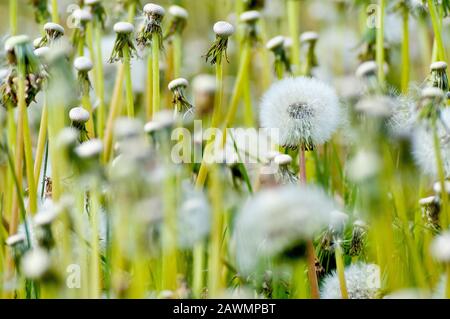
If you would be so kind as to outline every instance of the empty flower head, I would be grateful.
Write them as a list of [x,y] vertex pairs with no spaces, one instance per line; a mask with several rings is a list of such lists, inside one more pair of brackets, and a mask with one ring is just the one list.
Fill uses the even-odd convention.
[[71,121],[73,127],[77,129],[79,132],[79,142],[83,142],[89,139],[88,134],[86,127],[86,123],[88,122],[90,118],[90,114],[87,110],[80,106],[79,107],[75,107],[70,110],[69,113],[69,117]]
[[254,43],[258,42],[259,38],[257,26],[257,22],[260,20],[261,16],[260,12],[255,10],[249,10],[251,11],[246,11],[241,14],[240,16],[240,20],[243,24],[244,30],[244,41],[251,41],[251,43]]
[[209,49],[205,56],[206,58],[206,62],[211,61],[209,62],[213,65],[218,62],[220,63],[224,54],[228,62],[227,51],[228,43],[228,39],[235,31],[234,26],[229,23],[225,21],[219,21],[214,24],[213,28],[214,34],[215,32],[216,37],[215,41]]
[[57,23],[49,22],[44,25],[44,27],[45,35],[43,36],[39,45],[40,47],[43,46],[50,46],[52,45],[63,36],[65,32],[63,27]]
[[[358,263],[346,267],[344,271],[347,290],[349,299],[376,299],[380,297],[381,279],[380,270],[378,266],[374,264]],[[333,273],[325,277],[321,286],[321,299],[342,299],[340,285],[338,275],[335,271]]]
[[300,41],[303,46],[306,47],[306,55],[305,74],[310,75],[311,75],[311,69],[319,65],[318,64],[318,63],[315,51],[316,46],[319,36],[316,32],[312,31],[308,31],[303,33],[302,33],[300,37]]
[[293,172],[291,171],[289,167],[292,162],[292,158],[290,155],[286,154],[278,154],[273,158],[273,162],[278,166],[278,171],[276,175],[276,179],[279,184],[294,184],[298,183],[298,179],[297,175]]
[[326,84],[316,79],[303,77],[289,78],[277,82],[264,94],[261,105],[260,118],[262,126],[266,128],[278,130],[274,142],[286,147],[302,147],[307,150],[313,149],[315,145],[319,145],[324,143],[329,140],[340,124],[341,118],[341,112],[338,98],[334,90]]
[[117,34],[113,50],[111,56],[109,60],[110,63],[117,61],[122,61],[125,55],[123,50],[128,50],[130,57],[133,57],[136,51],[133,41],[132,35],[134,31],[134,27],[131,23],[125,22],[117,22],[114,26],[114,30]]
[[447,231],[442,233],[435,238],[434,239],[430,247],[432,255],[439,261],[443,263],[450,264],[450,231]]
[[169,27],[165,35],[164,36],[165,39],[170,38],[172,35],[177,34],[181,35],[181,34],[184,30],[186,26],[189,15],[186,9],[176,5],[171,5],[173,6],[170,6],[168,11],[172,18],[170,22]]
[[160,46],[158,47],[162,48],[162,30],[161,26],[165,13],[164,8],[156,4],[152,3],[148,3],[143,8],[145,19],[144,23],[139,32],[137,36],[137,42],[139,46],[143,47],[150,46],[152,39],[152,37],[155,33],[158,37],[158,39]]
[[252,271],[262,259],[275,257],[300,245],[305,241],[311,239],[328,225],[332,211],[336,209],[334,202],[320,189],[314,187],[293,185],[289,185],[259,192],[243,206],[236,220],[234,238],[236,245],[236,251],[238,267],[245,273]]
[[193,111],[193,106],[189,102],[185,96],[184,90],[189,84],[187,80],[183,78],[178,78],[171,81],[168,86],[168,89],[172,92],[173,96],[172,104],[174,105],[175,111],[177,113],[183,114],[183,116],[188,115],[188,114],[192,115]]
[[76,9],[72,14],[73,19],[74,17],[75,23],[75,28],[72,34],[71,42],[74,47],[79,48],[81,45],[83,49],[86,39],[86,34],[87,24],[92,21],[93,17],[89,9]]
[[275,60],[274,63],[274,69],[278,75],[282,74],[283,69],[290,73],[291,73],[291,66],[288,57],[285,45],[286,42],[284,37],[280,35],[269,40],[266,45],[266,48],[274,53]]
[[93,65],[92,61],[88,58],[83,56],[81,57],[77,57],[74,62],[74,66],[77,71],[78,75],[78,82],[81,95],[87,95],[91,87],[91,83],[89,77],[88,72],[92,70],[93,66]]
[[449,83],[447,73],[447,63],[443,61],[438,61],[431,64],[430,69],[429,84],[430,86],[438,88],[445,92],[449,91]]

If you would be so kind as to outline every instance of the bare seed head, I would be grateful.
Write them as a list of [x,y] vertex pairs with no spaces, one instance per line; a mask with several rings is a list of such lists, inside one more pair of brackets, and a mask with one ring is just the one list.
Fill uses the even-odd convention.
[[168,85],[168,89],[172,91],[178,88],[186,88],[189,84],[187,80],[183,78],[179,78],[172,80]]
[[80,72],[88,72],[93,69],[93,64],[91,60],[88,58],[83,56],[75,59],[74,64],[75,69]]
[[4,46],[6,52],[12,52],[15,48],[18,45],[25,44],[29,42],[30,40],[28,36],[26,35],[19,35],[17,36],[13,36],[7,39]]
[[375,75],[377,72],[377,63],[374,61],[367,61],[360,64],[356,71],[356,76],[361,77],[361,78],[364,77]]
[[228,22],[224,21],[219,21],[214,24],[213,29],[214,33],[218,36],[223,38],[227,38],[232,35],[235,31],[235,29],[233,25]]
[[447,68],[447,63],[443,61],[438,61],[436,62],[435,62],[430,65],[430,69],[431,71],[446,70]]
[[88,111],[82,107],[73,107],[69,112],[69,117],[72,122],[79,123],[85,123],[90,119],[90,115]]
[[176,5],[172,5],[171,7],[170,5],[168,12],[169,10],[170,15],[171,15],[175,18],[180,19],[187,20],[189,16],[187,10],[181,7]]
[[153,3],[149,3],[144,6],[143,10],[146,15],[152,15],[162,17],[164,17],[165,13],[165,9],[163,7]]
[[117,22],[114,26],[113,28],[116,33],[121,34],[130,34],[134,32],[134,27],[131,23],[125,22]]
[[93,18],[92,14],[89,10],[83,9],[78,9],[73,12],[73,18],[82,23],[86,23],[92,20]]
[[77,147],[75,149],[75,153],[81,158],[92,158],[100,155],[103,150],[103,143],[101,140],[97,139],[91,139],[91,140],[84,142]]
[[300,35],[300,39],[301,43],[306,43],[315,42],[318,40],[319,36],[316,32],[312,31],[308,31],[306,32],[305,32]]
[[257,21],[261,18],[261,15],[259,11],[254,10],[250,10],[250,11],[243,12],[240,16],[240,20],[243,22],[248,23],[253,23]]
[[266,47],[267,49],[273,51],[282,47],[283,47],[285,39],[283,36],[279,35],[271,39],[267,42]]
[[292,157],[290,155],[286,154],[279,154],[275,156],[273,160],[275,164],[279,165],[280,166],[285,166],[290,165],[292,161]]
[[63,36],[65,32],[64,28],[60,25],[56,23],[50,22],[49,22],[44,25],[44,29],[46,32],[47,33],[58,33],[56,34]]
[[25,234],[21,233],[17,233],[17,234],[12,235],[7,238],[5,242],[7,246],[13,247],[14,246],[21,243],[25,242],[26,239]]

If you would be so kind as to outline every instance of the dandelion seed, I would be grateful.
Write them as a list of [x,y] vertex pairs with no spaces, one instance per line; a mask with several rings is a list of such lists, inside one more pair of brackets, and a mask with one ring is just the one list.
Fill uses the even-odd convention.
[[312,187],[291,185],[262,191],[243,206],[236,220],[234,237],[238,266],[245,274],[255,269],[259,262],[266,258],[272,258],[280,255],[304,241],[312,239],[314,235],[328,226],[332,210],[335,210],[335,205],[322,190]]
[[338,98],[334,90],[326,84],[316,79],[301,77],[285,79],[277,82],[267,91],[263,97],[261,105],[260,118],[263,127],[278,130],[277,138],[274,142],[282,146],[295,148],[300,146],[307,150],[312,150],[316,145],[320,145],[328,141],[341,123],[341,112]]
[[227,51],[228,43],[228,39],[235,31],[234,27],[230,23],[223,21],[219,21],[214,24],[213,30],[216,35],[216,39],[212,45],[209,49],[205,56],[206,58],[206,62],[210,61],[211,65],[213,65],[220,62],[224,54],[228,62]]
[[[380,280],[381,282],[380,270],[378,266],[373,264],[357,263],[346,267],[344,272],[349,299],[378,299],[380,296]],[[323,280],[321,288],[321,298],[324,299],[343,299],[342,298],[339,280],[337,273],[334,272],[330,275],[326,276]]]

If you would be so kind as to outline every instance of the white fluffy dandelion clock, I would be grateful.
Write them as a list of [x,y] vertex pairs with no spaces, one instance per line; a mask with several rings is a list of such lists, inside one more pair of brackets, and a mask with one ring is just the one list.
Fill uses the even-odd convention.
[[238,268],[244,273],[249,273],[254,270],[263,259],[275,257],[303,242],[309,240],[320,231],[328,227],[332,212],[336,210],[335,203],[320,189],[313,187],[290,185],[262,191],[245,204],[237,218],[235,228],[234,238],[236,245],[236,253]]
[[[378,266],[374,264],[358,263],[357,264],[353,264],[345,268],[345,276],[348,295],[349,299],[375,299],[379,298],[381,283],[381,279],[380,270]],[[338,276],[336,272],[324,278],[321,288],[321,299],[342,299],[340,285]]]
[[341,123],[342,117],[339,101],[335,90],[326,84],[316,79],[303,77],[284,79],[274,84],[265,94],[262,99],[260,115],[261,125],[266,128],[278,130],[278,134],[274,137],[277,144],[287,147],[296,147],[300,146],[307,150],[313,149],[315,145],[319,145],[324,143],[330,139]]

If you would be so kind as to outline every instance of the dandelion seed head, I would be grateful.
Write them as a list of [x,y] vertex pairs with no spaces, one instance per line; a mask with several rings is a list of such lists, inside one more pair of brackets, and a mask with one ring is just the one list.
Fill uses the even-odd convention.
[[34,50],[34,54],[39,58],[45,58],[49,55],[50,51],[50,48],[45,46],[38,48]]
[[317,33],[313,31],[305,31],[307,32],[303,32],[300,36],[300,39],[301,43],[315,42],[316,41],[320,38],[319,37],[318,33]]
[[81,158],[92,158],[98,156],[103,150],[103,142],[99,139],[92,139],[82,143],[78,146],[75,149],[75,153]]
[[348,163],[346,168],[348,176],[352,181],[357,182],[362,182],[371,178],[377,174],[380,169],[380,165],[381,161],[379,157],[375,152],[364,150],[359,150],[356,154]]
[[[432,130],[423,125],[417,125],[413,133],[412,144],[412,148],[413,156],[417,165],[421,168],[424,173],[433,178],[438,178],[437,163]],[[440,143],[440,149],[444,170],[444,174],[447,178],[450,177],[450,135],[447,130],[450,126],[450,109],[445,108],[440,111],[440,121],[436,122],[438,136]]]
[[341,111],[338,98],[334,90],[326,84],[316,79],[303,77],[289,78],[276,82],[265,94],[262,99],[260,110],[260,119],[263,127],[273,129],[277,129],[278,133],[274,142],[280,145],[290,147],[296,147],[302,144],[308,148],[322,144],[331,138],[331,136],[337,129],[341,122]]
[[85,23],[91,21],[93,18],[92,14],[89,10],[83,9],[76,9],[72,14],[73,18],[82,23]]
[[278,36],[276,36],[268,41],[266,45],[266,48],[269,50],[273,51],[279,48],[283,47],[285,41],[285,37],[284,37],[280,35]]
[[29,43],[30,39],[27,35],[20,35],[16,36],[13,36],[7,39],[5,42],[4,46],[5,52],[12,52],[18,44],[19,45]]
[[233,25],[228,22],[224,21],[219,21],[215,23],[213,27],[213,30],[216,35],[220,37],[227,38],[231,36],[235,31],[235,29]]
[[413,130],[417,117],[417,108],[416,101],[406,96],[399,96],[395,98],[395,103],[393,103],[393,110],[388,122],[388,127],[392,135],[397,138],[404,138],[411,139]]
[[148,15],[155,15],[160,17],[164,17],[165,13],[165,9],[161,6],[153,3],[149,3],[145,5],[143,9],[144,13]]
[[[380,285],[381,279],[379,266],[374,264],[356,263],[346,267],[344,271],[346,284],[349,298],[352,299],[375,299],[379,298],[380,290]],[[338,275],[335,270],[334,272],[324,278],[321,287],[321,299],[342,299],[342,297]]]
[[292,157],[290,155],[286,154],[278,154],[280,155],[276,155],[273,160],[275,164],[284,166],[289,165],[290,165],[292,161]]
[[445,263],[450,263],[450,231],[447,231],[442,233],[433,239],[430,249],[431,249],[431,253],[435,259],[436,258],[439,261]]
[[178,88],[184,88],[188,87],[189,83],[186,79],[182,78],[178,78],[173,80],[168,84],[168,88],[171,92],[172,91]]
[[356,71],[356,76],[361,78],[365,77],[372,76],[376,75],[378,67],[376,62],[374,61],[368,61],[361,63],[358,67]]
[[116,33],[121,34],[130,34],[134,32],[134,28],[133,24],[126,22],[117,22],[114,26],[113,28]]
[[335,209],[335,204],[321,189],[310,186],[287,185],[261,191],[248,201],[242,208],[236,220],[234,238],[236,245],[236,254],[238,266],[244,273],[248,273],[255,269],[259,262],[266,258],[276,257],[284,251],[301,242],[310,239],[329,224],[331,213]]
[[246,11],[241,14],[240,16],[240,20],[243,22],[252,23],[258,21],[261,17],[261,15],[259,11],[253,10],[249,10],[251,11]]
[[49,255],[44,249],[40,248],[35,248],[27,252],[26,252],[21,261],[21,267],[25,277],[32,279],[38,279],[42,277],[50,269],[51,263]]
[[187,10],[181,7],[176,5],[171,5],[168,10],[170,15],[171,15],[176,18],[186,20],[188,19],[189,15]]
[[79,137],[79,133],[78,130],[73,127],[66,127],[62,129],[58,135],[57,140],[57,144],[59,147],[66,148],[75,145]]
[[79,107],[75,107],[70,110],[69,113],[69,117],[71,121],[76,123],[80,123],[82,124],[87,122],[90,118],[90,114],[87,110],[80,106]]
[[74,62],[74,66],[77,71],[83,72],[87,72],[93,69],[93,65],[92,61],[88,58],[83,56],[79,57],[77,57]]
[[435,61],[437,62],[433,62],[430,66],[430,70],[432,71],[439,70],[446,70],[447,68],[447,63],[443,61]]
[[8,237],[5,242],[7,246],[13,247],[18,244],[23,243],[26,241],[26,237],[24,233],[19,232],[15,234]]
[[396,101],[392,98],[388,96],[382,95],[374,95],[376,96],[371,96],[361,99],[355,106],[355,110],[362,113],[372,117],[382,117],[386,118],[390,116],[393,112],[396,106]]
[[44,29],[47,33],[51,32],[55,32],[59,35],[64,35],[65,31],[63,27],[60,25],[56,23],[51,22],[47,22],[44,26]]
[[424,99],[435,99],[439,101],[443,100],[444,98],[444,93],[440,88],[434,87],[425,87],[421,92],[421,97]]

